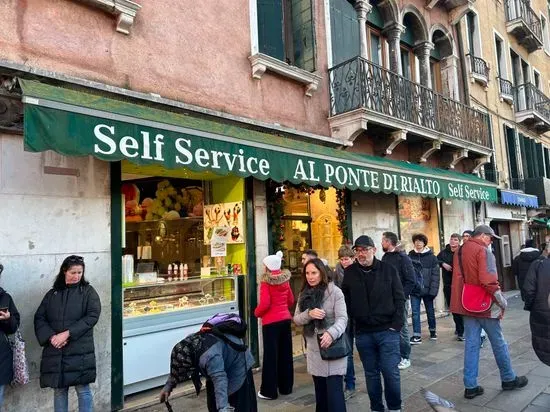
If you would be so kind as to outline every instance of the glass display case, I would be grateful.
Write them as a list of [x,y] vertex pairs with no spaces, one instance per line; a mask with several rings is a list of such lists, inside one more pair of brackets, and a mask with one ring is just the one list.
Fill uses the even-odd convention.
[[124,318],[131,318],[148,316],[163,313],[191,310],[195,308],[215,307],[236,301],[236,294],[234,278],[226,276],[222,277],[200,278],[193,278],[184,281],[168,282],[153,284],[145,284],[124,288],[124,305],[123,314]]

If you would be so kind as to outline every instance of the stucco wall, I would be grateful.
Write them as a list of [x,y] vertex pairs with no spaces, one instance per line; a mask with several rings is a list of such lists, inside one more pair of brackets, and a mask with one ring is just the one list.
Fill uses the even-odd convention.
[[[109,164],[90,158],[76,158],[68,159],[47,154],[31,154],[23,151],[23,139],[19,136],[0,134],[0,213],[2,220],[0,227],[0,261],[5,268],[0,280],[0,285],[12,295],[21,315],[22,332],[27,344],[27,358],[29,363],[31,382],[24,387],[6,388],[5,412],[38,411],[53,411],[53,389],[39,389],[39,370],[41,350],[34,335],[33,322],[34,314],[44,295],[50,288],[64,258],[70,254],[82,255],[86,263],[86,277],[98,292],[102,303],[102,312],[99,323],[95,328],[95,337],[98,374],[96,384],[92,385],[96,410],[101,411],[110,410],[111,373],[111,331],[110,222],[110,197]],[[79,169],[80,177],[43,174],[43,166],[54,165],[58,166]],[[70,397],[73,411],[76,398],[72,390]]]
[[2,31],[0,35],[0,58],[27,65],[143,92],[149,92],[180,101],[234,114],[328,136],[328,91],[326,47],[323,2],[315,2],[317,69],[323,76],[317,92],[311,97],[305,96],[304,87],[292,80],[266,73],[261,80],[252,80],[250,63],[251,45],[249,0],[206,2],[172,0],[160,1],[138,1],[142,5],[129,36],[115,32],[115,17],[75,0],[35,0],[31,1],[7,0],[0,3],[0,15],[2,19]]

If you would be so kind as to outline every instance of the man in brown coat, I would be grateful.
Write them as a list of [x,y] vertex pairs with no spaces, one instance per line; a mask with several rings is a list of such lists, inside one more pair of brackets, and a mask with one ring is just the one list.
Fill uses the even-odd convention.
[[[489,226],[481,225],[476,227],[471,240],[463,244],[454,255],[453,266],[453,275],[451,295],[451,312],[464,316],[465,339],[464,372],[465,398],[470,399],[483,394],[484,390],[478,383],[479,353],[480,349],[479,340],[481,329],[485,330],[489,338],[495,359],[500,371],[502,390],[512,390],[526,386],[529,380],[524,376],[517,376],[512,367],[507,344],[502,333],[500,321],[507,306],[507,302],[499,287],[498,277],[495,257],[489,248],[494,238],[500,239]],[[462,303],[462,292],[465,283],[482,286],[493,297],[491,306],[485,312],[471,312],[465,309]]]

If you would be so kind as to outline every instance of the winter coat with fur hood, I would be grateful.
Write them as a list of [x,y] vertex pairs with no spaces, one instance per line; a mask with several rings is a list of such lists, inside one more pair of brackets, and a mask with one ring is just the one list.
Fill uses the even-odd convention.
[[255,316],[262,319],[262,325],[288,320],[292,318],[289,308],[294,304],[294,297],[289,284],[291,273],[286,269],[278,273],[265,273],[262,277],[260,288],[260,298],[259,303],[254,312]]

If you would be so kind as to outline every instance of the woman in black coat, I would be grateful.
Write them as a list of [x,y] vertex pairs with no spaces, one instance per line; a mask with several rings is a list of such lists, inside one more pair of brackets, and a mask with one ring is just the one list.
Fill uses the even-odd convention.
[[[5,386],[11,383],[13,378],[13,360],[12,351],[6,335],[16,333],[20,323],[20,316],[18,311],[11,296],[0,287],[0,411],[2,408]],[[0,264],[0,275],[3,268]]]
[[73,255],[65,258],[52,288],[45,296],[35,315],[34,322],[36,338],[43,348],[40,370],[40,384],[42,388],[47,387],[54,388],[54,412],[64,412],[68,410],[68,388],[74,386],[78,396],[79,412],[92,411],[93,400],[89,384],[96,380],[96,366],[93,329],[99,319],[101,308],[99,296],[93,287],[84,278],[85,264],[82,257]]
[[[532,343],[534,351],[542,362],[550,367],[550,336],[548,332],[550,329],[550,258],[540,258],[533,262],[524,280],[523,285],[522,293],[525,303],[525,310],[530,311],[530,326],[532,334]],[[550,247],[548,244],[546,250],[550,252]]]

